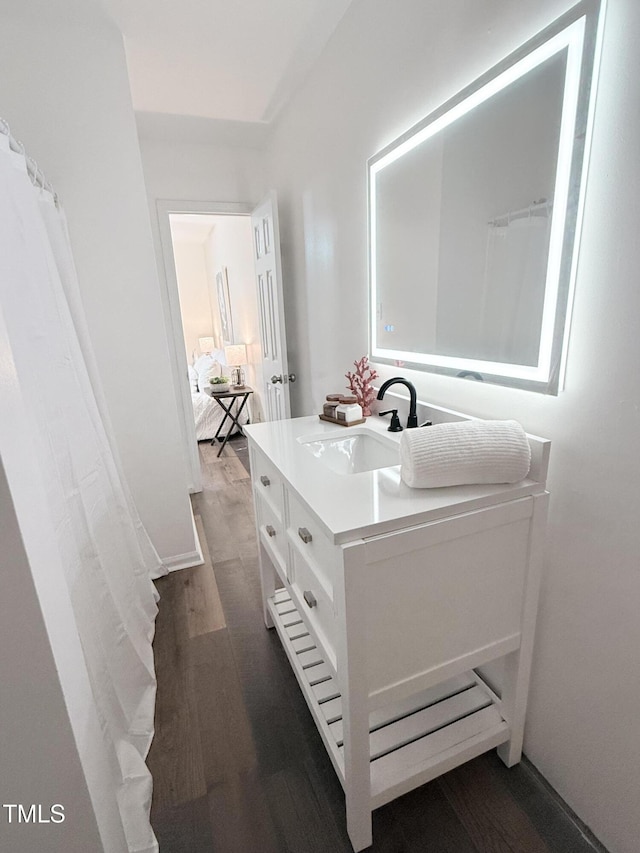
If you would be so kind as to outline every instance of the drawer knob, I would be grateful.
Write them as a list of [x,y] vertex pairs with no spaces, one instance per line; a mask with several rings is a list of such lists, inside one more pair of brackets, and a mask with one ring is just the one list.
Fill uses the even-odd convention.
[[260,480],[263,486],[268,487],[270,484],[270,478],[265,475],[260,476]]
[[266,531],[270,538],[276,536],[276,532],[275,528],[271,525],[267,525],[266,527]]
[[312,540],[312,535],[306,527],[299,527],[298,530],[298,534],[302,541],[306,544],[310,543]]
[[311,591],[308,590],[303,592],[303,596],[306,603],[310,608],[317,606],[317,601],[314,595]]

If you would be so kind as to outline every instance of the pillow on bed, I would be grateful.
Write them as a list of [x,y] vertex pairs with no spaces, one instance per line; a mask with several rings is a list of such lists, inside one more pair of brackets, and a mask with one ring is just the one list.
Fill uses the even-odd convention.
[[192,365],[188,365],[188,376],[190,387],[191,393],[198,393],[198,375],[196,371]]
[[199,356],[194,360],[193,365],[197,370],[200,362],[204,363],[206,362],[217,361],[223,366],[226,364],[224,350],[213,350],[209,353],[206,353]]
[[198,390],[203,391],[207,390],[210,384],[208,379],[222,375],[222,367],[219,361],[207,354],[200,357],[193,366],[197,376],[197,382]]

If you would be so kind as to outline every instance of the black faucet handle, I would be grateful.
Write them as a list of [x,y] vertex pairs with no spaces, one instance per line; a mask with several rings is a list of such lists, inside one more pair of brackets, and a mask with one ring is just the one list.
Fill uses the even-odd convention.
[[398,432],[404,430],[400,422],[397,409],[393,409],[388,411],[379,413],[379,416],[384,416],[390,414],[392,415],[390,425],[387,430],[393,432]]

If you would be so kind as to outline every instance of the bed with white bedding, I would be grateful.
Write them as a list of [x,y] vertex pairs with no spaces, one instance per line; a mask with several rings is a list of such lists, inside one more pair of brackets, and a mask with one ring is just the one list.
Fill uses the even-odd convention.
[[[214,376],[229,375],[231,371],[224,362],[224,355],[222,351],[200,356],[189,368],[189,378],[197,441],[212,440],[225,415],[223,409],[213,397],[209,379]],[[238,421],[243,424],[249,421],[246,405]],[[229,424],[228,417],[222,434],[226,434]],[[233,407],[234,412],[240,403],[234,400]],[[225,400],[225,405],[229,406],[229,400]]]

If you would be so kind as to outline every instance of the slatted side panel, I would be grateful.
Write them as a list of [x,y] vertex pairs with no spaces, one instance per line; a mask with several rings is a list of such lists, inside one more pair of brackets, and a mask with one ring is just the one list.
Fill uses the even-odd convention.
[[286,590],[278,590],[274,597],[274,609],[277,615],[281,632],[289,639],[291,649],[296,655],[297,660],[303,670],[310,689],[315,700],[320,706],[335,699],[339,699],[340,695],[335,678],[331,674],[331,670],[328,664],[324,661],[321,653],[315,645],[314,639],[308,632],[304,623]]
[[[426,709],[452,697],[465,693],[476,685],[476,680],[472,677],[465,674],[456,677],[392,705],[372,712],[370,716],[370,729],[372,736],[381,729],[405,718],[414,713],[416,709]],[[343,742],[343,731],[342,720],[331,724],[331,730],[340,746]]]
[[[489,691],[482,687],[472,672],[455,677],[396,703],[374,711],[370,715],[370,741],[372,769],[372,780],[397,774],[398,769],[415,762],[416,755],[430,758],[453,747],[459,739],[477,735],[487,728],[504,724]],[[343,738],[342,701],[336,680],[332,677],[330,668],[315,645],[286,590],[276,592],[273,609],[280,622],[280,634],[295,655],[308,685],[307,693],[317,705],[319,712],[326,722],[341,756],[343,752]]]

